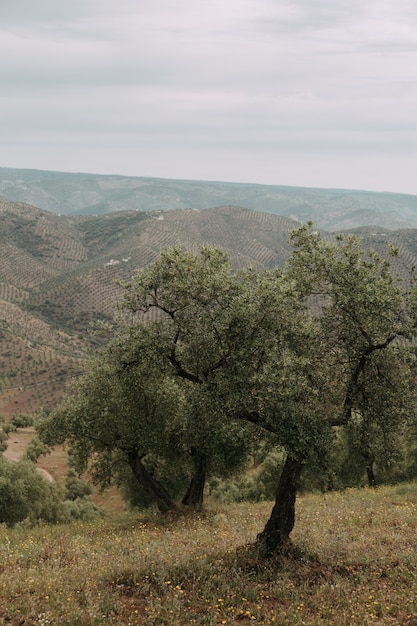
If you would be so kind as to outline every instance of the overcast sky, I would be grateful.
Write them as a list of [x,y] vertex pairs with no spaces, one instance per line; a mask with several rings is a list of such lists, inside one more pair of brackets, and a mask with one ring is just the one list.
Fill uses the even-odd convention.
[[417,194],[417,1],[409,0],[0,0],[0,166],[8,167],[175,178],[394,191]]

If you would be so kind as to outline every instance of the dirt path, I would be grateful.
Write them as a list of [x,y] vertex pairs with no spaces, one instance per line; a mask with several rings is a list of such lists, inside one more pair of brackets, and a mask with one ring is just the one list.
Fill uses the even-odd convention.
[[[2,454],[9,460],[18,462],[22,457],[30,442],[35,435],[35,429],[31,427],[19,429],[15,432],[11,432],[7,441],[7,448]],[[50,482],[54,482],[54,478],[52,476],[45,468],[37,467],[37,472]]]
[[45,469],[40,467],[36,467],[37,472],[46,479],[46,480],[50,482],[54,482],[54,479],[49,472]]

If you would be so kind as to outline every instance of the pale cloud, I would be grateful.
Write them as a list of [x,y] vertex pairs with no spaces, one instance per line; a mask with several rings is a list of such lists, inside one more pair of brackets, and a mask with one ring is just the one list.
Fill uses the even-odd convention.
[[417,9],[413,0],[350,1],[330,0],[208,0],[202,4],[191,0],[55,0],[2,0],[0,7],[0,137],[3,149],[2,166],[186,178],[214,179],[296,185],[382,189],[417,193],[414,170],[417,154]]

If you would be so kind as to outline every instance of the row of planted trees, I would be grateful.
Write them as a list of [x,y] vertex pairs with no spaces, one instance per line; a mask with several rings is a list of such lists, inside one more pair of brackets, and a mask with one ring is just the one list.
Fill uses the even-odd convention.
[[294,522],[295,498],[304,469],[323,473],[336,446],[353,445],[362,456],[372,479],[376,450],[383,450],[387,461],[394,456],[400,435],[413,433],[416,401],[414,337],[417,329],[417,293],[412,274],[405,283],[394,277],[389,260],[362,250],[359,239],[338,237],[333,243],[324,242],[309,223],[291,234],[294,251],[285,269],[232,271],[224,251],[204,246],[194,253],[178,247],[163,252],[158,261],[134,274],[125,291],[111,339],[105,349],[97,355],[59,407],[42,425],[39,432],[48,445],[69,441],[72,461],[79,472],[88,468],[102,486],[116,480],[133,499],[138,489],[163,512],[185,505],[201,507],[207,481],[214,476],[223,478],[244,469],[259,449],[279,450],[285,460],[276,477],[276,498],[269,521],[256,540],[259,550],[265,557],[286,548]]

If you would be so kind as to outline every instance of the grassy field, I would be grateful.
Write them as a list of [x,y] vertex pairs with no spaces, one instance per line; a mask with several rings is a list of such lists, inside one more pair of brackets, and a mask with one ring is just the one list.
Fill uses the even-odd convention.
[[189,624],[334,624],[338,626],[356,624],[417,624],[417,484],[300,497],[297,506],[297,521],[293,536],[296,554],[262,564],[248,546],[262,528],[270,512],[271,504],[222,506],[214,503],[201,515],[155,516],[109,513],[98,523],[56,527],[13,528],[0,527],[0,624],[27,625],[159,624],[183,626]]

